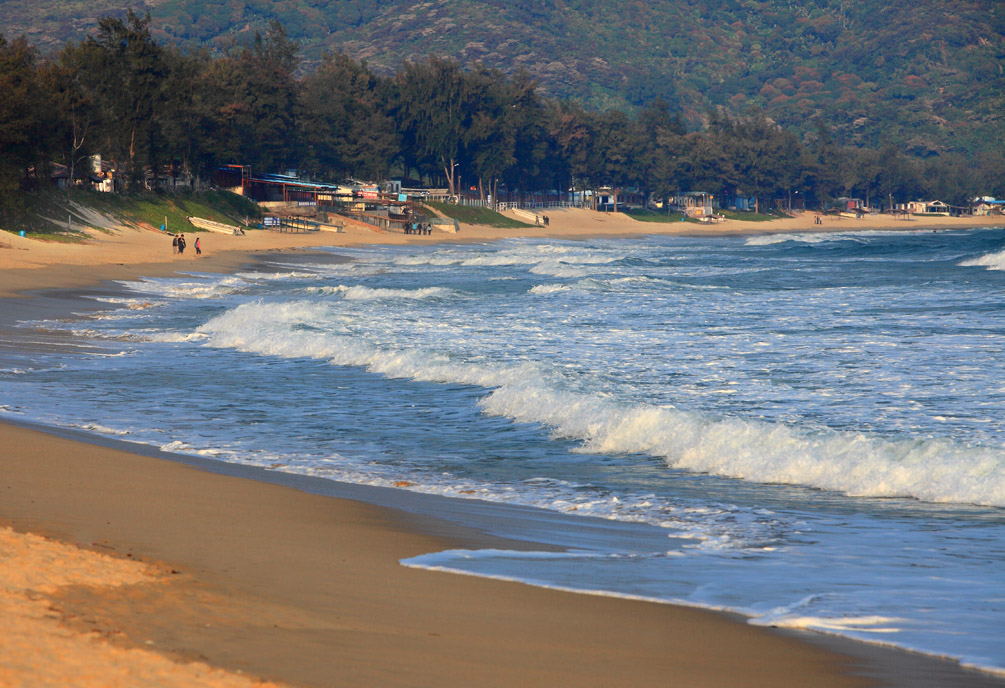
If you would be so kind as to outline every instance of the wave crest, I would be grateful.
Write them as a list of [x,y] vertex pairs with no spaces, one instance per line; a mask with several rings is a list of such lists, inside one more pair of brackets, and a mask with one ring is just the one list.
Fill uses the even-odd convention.
[[404,289],[372,288],[359,285],[352,286],[342,285],[327,287],[310,287],[305,290],[309,293],[328,295],[339,295],[346,300],[356,300],[360,301],[406,299],[422,299],[447,296],[452,293],[451,290],[439,287],[430,287],[412,290]]
[[301,302],[284,304],[247,303],[217,317],[199,329],[210,345],[236,348],[260,354],[325,359],[336,365],[360,366],[389,377],[477,386],[492,390],[479,402],[485,413],[545,425],[557,436],[581,441],[584,453],[643,453],[663,459],[668,467],[764,483],[800,485],[858,496],[912,498],[932,502],[1005,506],[1005,453],[999,448],[974,447],[937,439],[891,441],[861,433],[810,430],[738,418],[717,419],[697,413],[643,404],[627,404],[602,395],[569,391],[563,376],[533,363],[514,365],[472,363],[444,353],[379,347],[347,331],[333,331],[330,306]]
[[1000,271],[1005,270],[1005,250],[989,253],[977,258],[962,261],[958,265],[968,267],[986,267],[990,270],[995,270]]

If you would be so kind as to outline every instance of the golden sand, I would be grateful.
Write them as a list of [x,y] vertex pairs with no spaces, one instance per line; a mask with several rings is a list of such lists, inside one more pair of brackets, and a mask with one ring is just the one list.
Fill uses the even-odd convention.
[[[642,602],[579,595],[400,567],[399,559],[455,546],[499,546],[498,541],[450,524],[265,483],[209,473],[172,462],[77,442],[0,423],[0,526],[0,560],[0,686],[264,686],[256,676],[303,686],[650,686],[862,686],[850,658],[713,613]],[[133,279],[184,270],[227,271],[250,263],[255,254],[320,246],[485,241],[517,236],[566,238],[660,234],[717,234],[1000,226],[1001,220],[939,218],[905,222],[887,218],[837,219],[814,225],[813,215],[764,223],[728,222],[711,227],[637,222],[624,215],[556,209],[547,228],[509,230],[463,226],[458,234],[439,232],[427,237],[390,234],[352,223],[344,233],[285,234],[250,230],[245,237],[202,233],[203,256],[172,254],[170,237],[154,230],[126,227],[91,232],[85,244],[64,244],[0,235],[0,296],[11,297],[36,289],[84,287],[109,279]]]

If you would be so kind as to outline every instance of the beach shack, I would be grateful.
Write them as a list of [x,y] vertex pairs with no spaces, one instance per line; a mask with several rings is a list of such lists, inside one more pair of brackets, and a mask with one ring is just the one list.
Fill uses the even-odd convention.
[[995,197],[987,196],[975,198],[971,205],[971,214],[977,216],[1001,215],[1005,213],[1005,200],[997,200]]
[[709,192],[701,191],[690,191],[686,192],[679,192],[672,195],[670,199],[670,204],[689,217],[700,218],[714,216],[715,202],[715,196]]
[[939,200],[936,200],[931,202],[923,203],[920,208],[916,213],[920,215],[947,216],[951,215],[951,209],[950,205]]
[[748,196],[740,192],[738,192],[730,198],[726,205],[731,209],[744,212],[753,212],[757,207],[757,200],[755,196]]

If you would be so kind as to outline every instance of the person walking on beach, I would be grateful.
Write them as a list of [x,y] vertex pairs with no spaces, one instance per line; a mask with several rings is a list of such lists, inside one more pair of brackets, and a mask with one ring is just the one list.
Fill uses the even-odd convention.
[[184,234],[181,234],[178,239],[178,253],[183,254],[186,244],[185,237],[184,239]]
[[176,254],[178,253],[179,241],[179,239],[177,235],[173,235],[173,239],[172,243],[173,253]]
[[202,251],[201,250],[201,237],[197,237],[195,244],[196,256],[201,255]]

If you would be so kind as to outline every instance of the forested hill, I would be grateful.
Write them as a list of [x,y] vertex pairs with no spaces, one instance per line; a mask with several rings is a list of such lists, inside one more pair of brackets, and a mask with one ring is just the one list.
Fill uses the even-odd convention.
[[[628,0],[433,0],[418,3],[404,0],[136,0],[130,7],[152,14],[151,33],[160,43],[222,48],[264,29],[275,18],[301,46],[308,70],[325,49],[365,59],[375,71],[391,73],[405,61],[436,54],[514,72],[523,68],[538,80],[545,95],[579,99],[596,109],[627,108],[643,105],[658,96],[679,107],[693,127],[698,125],[711,106],[735,115],[755,106],[790,130],[807,133],[823,122],[839,144],[894,145],[917,156],[1002,146],[1005,139],[1005,3],[995,0]],[[100,15],[124,13],[122,0],[5,0],[0,31],[9,37],[23,34],[44,52],[85,36]]]

